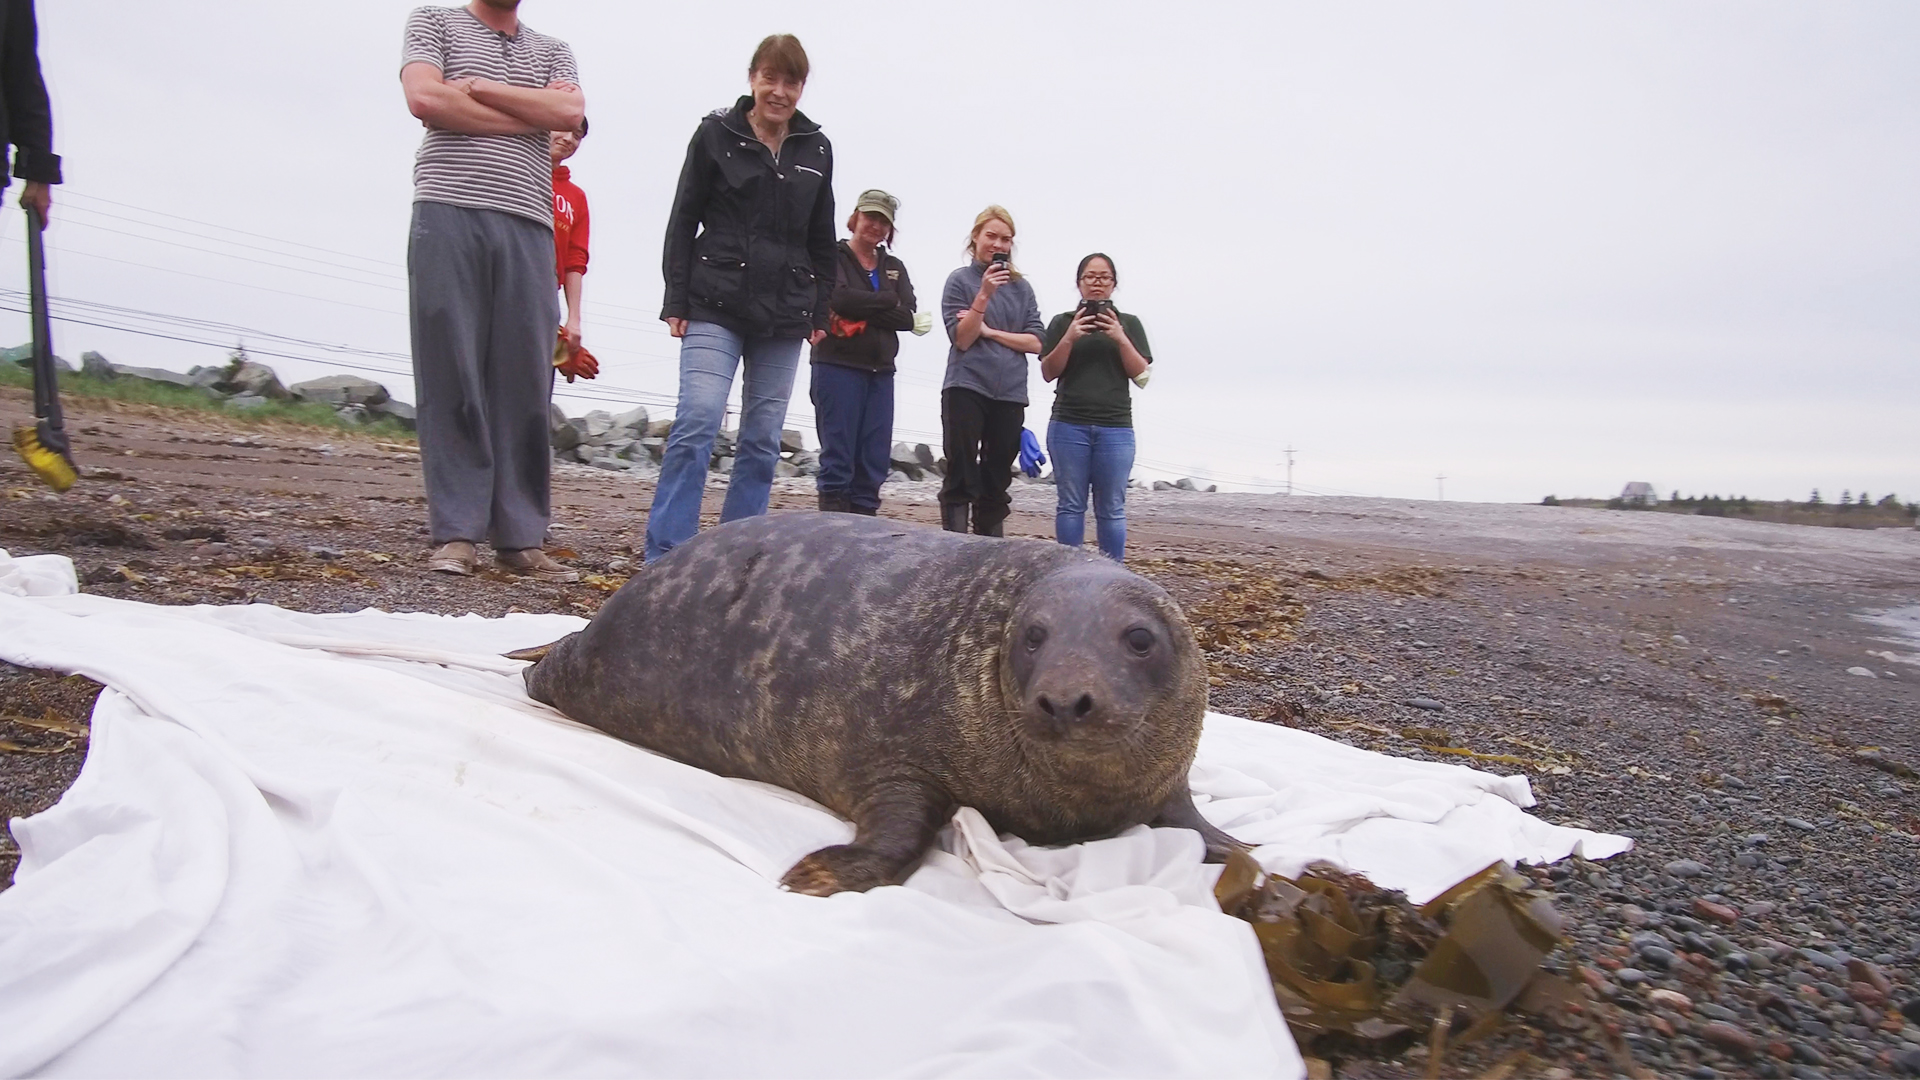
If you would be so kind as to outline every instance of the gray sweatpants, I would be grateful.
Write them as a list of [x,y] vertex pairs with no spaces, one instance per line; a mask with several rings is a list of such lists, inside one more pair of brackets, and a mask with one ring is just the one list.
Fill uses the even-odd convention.
[[551,360],[558,324],[552,231],[531,219],[503,212],[430,202],[415,202],[408,250],[411,332],[418,430],[433,544],[463,540],[508,551],[543,545],[550,518],[549,404],[554,374]]

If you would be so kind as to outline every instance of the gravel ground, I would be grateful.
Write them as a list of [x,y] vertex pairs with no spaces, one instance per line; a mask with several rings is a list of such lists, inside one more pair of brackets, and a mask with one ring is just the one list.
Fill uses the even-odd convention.
[[[1528,774],[1546,819],[1633,835],[1637,850],[1611,860],[1535,869],[1568,919],[1570,940],[1551,963],[1591,991],[1579,1023],[1513,1022],[1470,1045],[1450,1047],[1438,1075],[1920,1076],[1919,804],[1913,766],[1920,763],[1920,532],[1860,531],[1569,508],[1155,492],[1132,498],[1130,565],[1165,585],[1186,607],[1212,663],[1214,707],[1387,752]],[[90,592],[166,604],[268,602],[303,610],[592,611],[632,570],[652,477],[565,465],[555,472],[556,546],[587,575],[578,586],[535,585],[491,570],[466,581],[421,572],[426,540],[417,458],[409,448],[307,429],[252,426],[131,406],[82,402],[70,414],[88,479],[65,497],[44,494],[15,459],[0,460],[0,548],[72,555]],[[52,803],[77,772],[85,741],[59,724],[83,723],[94,688],[83,680],[0,669],[0,741],[26,749],[0,751],[0,816],[28,814]],[[1020,483],[1009,534],[1050,537],[1052,489]],[[1424,1046],[1387,1061],[1331,1061],[1339,1076],[1426,1076]],[[933,524],[933,484],[889,486],[885,515]],[[775,511],[810,507],[808,481],[781,481]],[[26,402],[0,395],[0,421],[14,422]],[[13,851],[0,842],[0,886],[10,882]]]

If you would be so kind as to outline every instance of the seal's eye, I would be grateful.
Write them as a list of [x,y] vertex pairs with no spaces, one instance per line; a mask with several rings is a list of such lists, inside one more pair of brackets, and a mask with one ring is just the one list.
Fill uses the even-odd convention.
[[1047,637],[1047,631],[1041,626],[1035,625],[1028,628],[1025,635],[1027,647],[1031,650],[1037,650],[1045,641]]
[[1128,631],[1124,636],[1127,644],[1136,654],[1145,655],[1151,648],[1154,642],[1154,635],[1148,629],[1136,627]]

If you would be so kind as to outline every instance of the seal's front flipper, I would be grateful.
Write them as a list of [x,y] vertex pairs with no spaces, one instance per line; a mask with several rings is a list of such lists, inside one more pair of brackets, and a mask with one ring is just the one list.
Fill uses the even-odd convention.
[[906,879],[932,846],[938,830],[951,818],[956,808],[947,792],[918,782],[902,782],[880,788],[855,809],[856,834],[852,843],[819,849],[800,860],[783,876],[781,884],[790,891],[822,896],[844,891],[863,891],[883,885],[898,884]]
[[537,662],[542,660],[558,645],[567,639],[563,638],[540,646],[512,651],[502,654],[505,658],[524,661]]
[[1224,862],[1233,851],[1250,851],[1251,847],[1235,839],[1206,820],[1194,804],[1189,787],[1185,783],[1163,804],[1158,813],[1148,824],[1154,826],[1185,828],[1199,832],[1206,846],[1206,862]]

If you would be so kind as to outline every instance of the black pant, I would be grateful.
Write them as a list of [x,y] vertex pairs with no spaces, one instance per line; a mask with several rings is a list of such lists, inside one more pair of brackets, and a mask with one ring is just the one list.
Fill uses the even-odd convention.
[[940,496],[943,506],[971,504],[974,529],[978,533],[999,525],[1008,516],[1011,502],[1008,492],[1012,479],[1012,468],[1020,448],[1025,404],[991,399],[972,390],[955,387],[942,390],[943,448],[948,464]]

